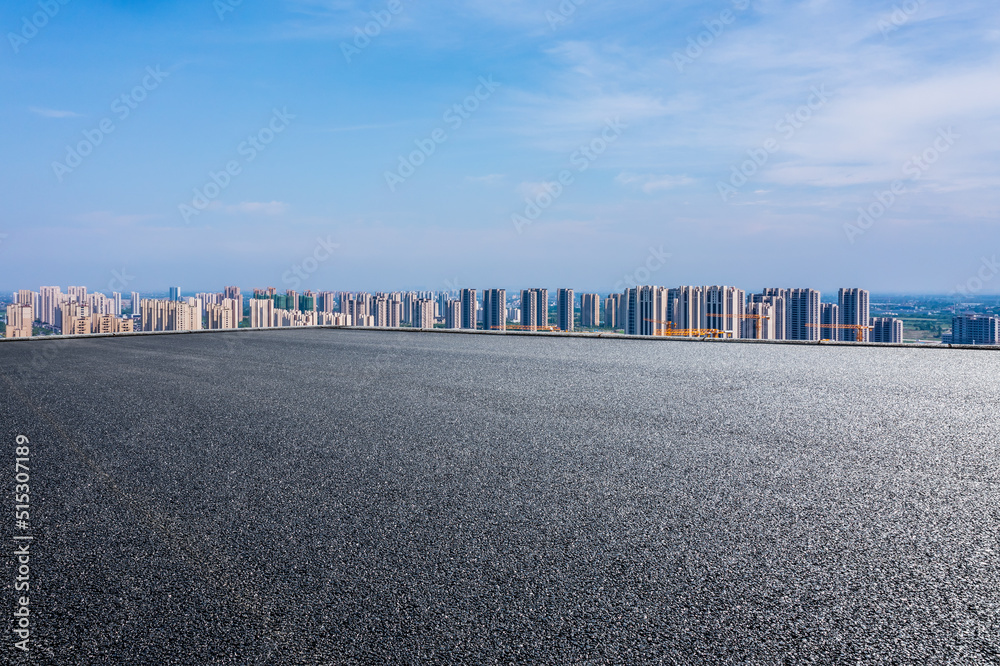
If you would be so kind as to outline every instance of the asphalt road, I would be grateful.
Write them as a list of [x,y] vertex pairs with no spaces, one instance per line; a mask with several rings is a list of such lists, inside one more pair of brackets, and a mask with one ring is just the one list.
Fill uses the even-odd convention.
[[[9,611],[3,651],[16,663],[100,664],[599,663],[1000,663],[1000,498],[998,482],[1000,352],[785,346],[299,330],[0,344],[0,409],[6,489],[13,486],[15,435],[30,437],[31,525],[25,532],[4,520],[4,553],[16,534],[31,534],[31,652],[16,652]],[[7,555],[3,608],[13,608],[14,557]]]

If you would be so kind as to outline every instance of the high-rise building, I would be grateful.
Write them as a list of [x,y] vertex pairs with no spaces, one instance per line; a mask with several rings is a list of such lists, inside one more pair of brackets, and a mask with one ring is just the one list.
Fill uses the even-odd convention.
[[386,326],[392,328],[397,328],[401,327],[402,321],[402,308],[403,308],[401,299],[395,295],[387,301],[386,312],[387,321]]
[[955,344],[976,345],[993,345],[1000,344],[1000,317],[967,314],[953,317],[951,342]]
[[238,328],[238,323],[233,315],[236,310],[234,299],[224,298],[220,304],[210,304],[206,306],[207,328],[211,330],[233,329]]
[[667,306],[668,288],[653,286],[641,286],[627,289],[624,295],[627,306],[627,312],[624,323],[624,332],[628,335],[657,335],[666,330],[667,324],[665,319]]
[[461,309],[461,329],[477,329],[477,312],[478,308],[477,293],[475,289],[462,289],[460,293]]
[[898,344],[903,342],[903,322],[901,319],[888,317],[877,317],[870,320],[872,329],[870,338],[871,342],[884,343],[894,343]]
[[294,327],[313,326],[317,325],[317,311],[302,312],[297,310],[292,310],[276,309],[274,312],[274,325],[277,327]]
[[122,312],[122,297],[121,293],[117,292],[112,292],[112,314],[117,317],[120,317]]
[[820,293],[814,289],[787,289],[786,312],[786,332],[785,339],[792,340],[799,340],[818,341],[820,334]]
[[749,296],[750,303],[761,303],[771,305],[773,310],[774,326],[774,339],[781,340],[786,339],[787,331],[787,308],[788,290],[777,288],[765,288],[761,294],[753,294]]
[[839,307],[837,304],[827,303],[821,303],[820,316],[820,339],[825,340],[839,340],[840,336],[838,327],[840,322]]
[[435,319],[435,302],[430,299],[422,298],[416,300],[416,314],[414,328],[431,329],[434,327]]
[[59,286],[41,286],[39,293],[39,306],[35,316],[43,322],[51,326],[57,326],[57,311],[61,305],[63,295]]
[[299,298],[298,309],[302,312],[309,312],[316,311],[316,294],[310,290],[306,290]]
[[169,293],[168,300],[173,301],[179,301],[181,297],[181,292],[180,287],[174,286],[169,288]]
[[600,326],[600,319],[599,315],[600,307],[600,299],[598,294],[592,293],[581,294],[581,326],[584,328],[596,328]]
[[60,330],[62,335],[81,335],[90,333],[92,329],[92,314],[89,304],[73,301],[62,304],[59,318],[60,322]]
[[317,325],[322,326],[350,326],[351,322],[347,314],[336,312],[329,312],[319,311],[316,313]]
[[244,317],[244,312],[243,297],[240,288],[235,286],[225,286],[222,295],[224,299],[228,299],[232,301],[233,316],[234,328],[238,328]]
[[415,309],[416,307],[416,302],[418,298],[416,292],[408,292],[402,295],[403,311],[403,323],[409,326],[413,326],[416,315]]
[[362,327],[375,325],[375,317],[372,313],[372,306],[370,294],[360,293],[346,299],[345,309],[346,313],[351,319],[354,326]]
[[140,303],[141,325],[142,331],[175,331],[202,330],[202,318],[200,300],[192,299],[195,303],[188,302],[151,299],[142,299]]
[[254,298],[249,301],[250,309],[250,328],[268,328],[274,326],[274,303],[272,299],[263,294]]
[[502,331],[506,330],[506,289],[489,289],[483,291],[483,324],[484,330],[497,330]]
[[691,331],[710,328],[715,328],[714,323],[707,322],[705,301],[707,288],[698,286],[682,286],[669,291],[665,299],[666,303],[664,309],[665,317],[668,310],[670,314],[670,322],[674,330],[686,330]]
[[133,291],[130,296],[130,306],[131,314],[134,316],[139,314],[140,295],[139,292]]
[[521,290],[520,301],[520,325],[531,330],[548,326],[548,289],[537,288]]
[[774,316],[775,306],[771,303],[752,301],[747,304],[746,315],[741,324],[741,337],[745,339],[757,339],[772,340],[777,339],[776,317]]
[[845,341],[868,341],[870,336],[867,328],[870,324],[869,294],[867,290],[855,288],[841,288],[838,293],[838,300],[840,324],[843,327],[849,326],[858,328],[841,328],[839,339]]
[[575,304],[574,289],[559,288],[557,294],[557,325],[560,331],[573,331],[575,320]]
[[100,292],[89,293],[86,299],[87,304],[89,304],[93,314],[112,314],[113,304],[112,300]]
[[539,318],[537,309],[538,307],[538,301],[535,290],[526,289],[521,291],[520,296],[520,325],[525,328],[532,331],[537,330],[538,322]]
[[9,304],[6,309],[7,321],[5,329],[5,338],[16,338],[31,337],[33,330],[34,312],[32,306],[25,304]]
[[741,322],[745,313],[746,296],[744,291],[735,287],[727,286],[706,286],[704,290],[704,303],[706,328],[722,331],[723,335],[730,338],[740,338],[742,334],[742,327]]
[[534,289],[536,301],[536,308],[537,316],[536,325],[540,327],[547,327],[549,324],[549,307],[548,290],[543,288]]
[[335,305],[335,292],[325,291],[319,294],[318,303],[318,310],[322,312],[332,313],[337,312]]
[[622,315],[624,299],[623,294],[615,293],[617,294],[610,294],[604,301],[602,324],[605,328],[609,328],[613,330],[624,328],[624,318]]
[[445,329],[458,329],[462,328],[462,305],[460,300],[450,300],[446,302],[444,309]]
[[204,302],[201,298],[189,297],[185,299],[182,298],[182,302],[187,303],[190,308],[193,308],[191,315],[192,320],[191,324],[192,328],[184,330],[201,330],[205,327],[203,325],[204,319]]
[[16,304],[24,306],[30,307],[32,311],[32,321],[39,319],[39,296],[37,293],[30,290],[18,290],[16,297]]
[[134,332],[134,321],[130,318],[123,318],[108,314],[93,314],[91,317],[91,324],[90,333],[110,334]]
[[87,303],[87,288],[84,286],[68,286],[68,293],[71,301],[83,304]]
[[374,319],[374,323],[376,327],[387,327],[388,311],[388,298],[382,295],[376,295],[372,302],[371,315]]

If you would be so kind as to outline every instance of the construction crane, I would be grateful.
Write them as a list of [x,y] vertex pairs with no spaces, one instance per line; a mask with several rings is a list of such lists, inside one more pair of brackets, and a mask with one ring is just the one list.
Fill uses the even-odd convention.
[[720,314],[710,313],[706,316],[713,317],[726,317],[731,318],[736,317],[740,319],[754,320],[755,326],[755,339],[760,339],[760,321],[770,319],[770,316],[766,315],[755,315],[745,314],[741,315],[731,314]]
[[661,325],[663,328],[654,332],[655,336],[701,337],[724,338],[729,334],[729,332],[717,329],[673,329],[673,323],[655,319],[645,319],[644,321]]
[[856,342],[864,342],[864,332],[875,329],[873,326],[857,325],[821,324],[807,323],[806,326],[816,328],[824,328],[840,330],[856,330]]

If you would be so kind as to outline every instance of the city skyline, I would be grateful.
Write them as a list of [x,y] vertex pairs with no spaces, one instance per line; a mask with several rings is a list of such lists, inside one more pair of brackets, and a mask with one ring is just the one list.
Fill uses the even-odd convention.
[[[4,338],[19,338],[60,334],[116,333],[330,326],[339,327],[445,329],[549,332],[553,331],[602,330],[634,336],[670,336],[768,340],[903,343],[907,332],[918,334],[909,341],[949,344],[1000,344],[1000,320],[995,307],[978,303],[952,303],[951,330],[945,331],[940,312],[924,309],[925,317],[905,323],[898,313],[872,303],[870,291],[855,287],[838,289],[836,302],[824,301],[818,289],[766,287],[756,294],[730,285],[638,286],[611,293],[579,293],[570,288],[557,288],[551,298],[547,288],[537,287],[507,294],[505,289],[483,288],[481,306],[476,289],[374,292],[287,290],[283,294],[273,287],[254,289],[246,302],[240,287],[227,286],[220,292],[200,292],[188,297],[174,284],[162,299],[132,291],[127,302],[119,291],[109,296],[71,285],[64,294],[59,286],[40,286],[38,293],[26,288],[13,293],[4,316]],[[923,340],[919,331],[930,331],[932,340]],[[912,315],[921,311],[911,304]]]
[[294,0],[268,4],[204,3],[63,4],[36,21],[39,3],[16,0],[0,18],[6,39],[0,118],[19,130],[0,139],[11,160],[0,166],[5,183],[0,262],[29,283],[106,285],[116,272],[135,276],[129,287],[145,291],[189,275],[192,285],[277,283],[296,266],[313,261],[296,288],[427,289],[518,281],[511,289],[563,282],[589,292],[604,289],[656,262],[655,283],[812,284],[825,293],[853,281],[880,293],[948,294],[991,268],[977,293],[1000,293],[995,240],[1000,201],[994,157],[1000,145],[1000,8],[980,2],[784,2],[776,0],[661,3],[506,3],[502,8],[475,0],[451,0],[430,6],[392,1],[357,4]]

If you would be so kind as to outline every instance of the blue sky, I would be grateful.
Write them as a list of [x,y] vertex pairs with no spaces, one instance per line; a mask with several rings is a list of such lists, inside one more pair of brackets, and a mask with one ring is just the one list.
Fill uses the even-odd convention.
[[[79,284],[104,291],[111,282],[128,290],[218,289],[227,284],[343,290],[427,289],[544,286],[609,291],[631,281],[658,284],[733,284],[752,291],[764,286],[866,287],[876,291],[950,293],[1000,252],[1000,5],[991,1],[722,0],[705,2],[409,1],[232,0],[175,2],[11,0],[0,9],[0,117],[3,121],[0,204],[0,288]],[[1000,293],[1000,275],[984,280],[982,293]]]

